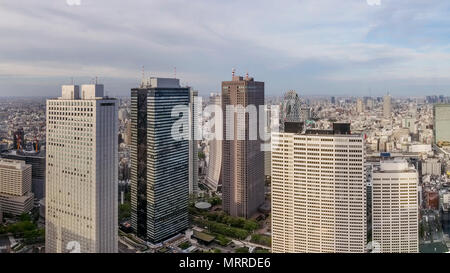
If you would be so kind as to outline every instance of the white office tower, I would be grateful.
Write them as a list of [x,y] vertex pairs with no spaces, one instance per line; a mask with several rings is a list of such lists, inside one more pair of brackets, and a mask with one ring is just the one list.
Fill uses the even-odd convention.
[[350,134],[350,124],[334,124],[334,130],[306,130],[305,134],[299,130],[272,133],[272,253],[360,253],[365,252],[367,234],[366,213],[365,152],[365,143],[362,136]]
[[406,160],[400,159],[382,161],[379,168],[373,170],[372,179],[372,232],[373,240],[380,248],[381,252],[394,253],[415,253],[419,251],[418,210],[418,175],[413,166],[408,164]]
[[62,98],[47,100],[47,142],[46,165],[46,252],[53,253],[73,252],[92,253],[113,253],[118,251],[118,214],[118,190],[117,186],[118,172],[118,109],[117,100],[103,96],[103,85],[81,85],[81,95],[79,86],[63,86]]
[[201,120],[199,119],[199,115],[201,112],[201,98],[198,97],[198,91],[194,91],[191,87],[190,92],[190,98],[189,107],[190,111],[189,116],[190,131],[189,148],[189,195],[196,195],[198,192],[198,144],[201,139],[200,130],[200,126]]
[[[220,177],[221,179],[222,159],[222,140],[220,140],[221,136],[218,136],[220,129],[221,131],[222,124],[216,124],[215,122],[217,121],[215,115],[217,114],[213,111],[210,121],[214,123],[212,129],[215,135],[214,139],[209,140],[209,161],[208,166],[205,183],[211,191],[217,191],[219,186],[221,184]],[[221,104],[221,93],[212,93],[210,97],[210,104],[215,106],[222,111]]]
[[383,117],[387,119],[391,118],[391,113],[392,109],[391,102],[391,97],[388,93],[388,95],[384,96],[383,101]]

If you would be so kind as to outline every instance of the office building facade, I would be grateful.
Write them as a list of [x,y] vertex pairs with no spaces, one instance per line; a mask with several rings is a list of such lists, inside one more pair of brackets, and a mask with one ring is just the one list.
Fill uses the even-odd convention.
[[[213,191],[217,191],[221,182],[222,158],[222,141],[217,135],[219,130],[215,130],[218,126],[222,127],[222,124],[214,124],[212,131],[216,134],[214,139],[209,140],[209,160],[208,167],[206,175],[205,183],[209,189]],[[221,108],[221,94],[211,94],[210,99],[210,105],[214,105]],[[215,113],[212,113],[211,120],[215,119]]]
[[67,85],[62,87],[62,96],[57,99],[47,100],[47,138],[46,173],[46,252],[53,253],[71,252],[75,249],[85,253],[114,253],[118,251],[118,158],[118,122],[117,113],[118,109],[117,100],[105,97],[103,84],[81,85],[83,86]]
[[419,249],[418,210],[419,212],[418,195],[418,174],[415,168],[403,159],[395,159],[381,161],[379,168],[374,168],[372,175],[372,240],[379,245],[381,252],[394,253],[418,253]]
[[383,117],[387,119],[391,118],[392,109],[391,100],[392,100],[390,95],[389,94],[383,97]]
[[[160,242],[173,236],[186,229],[188,225],[189,175],[189,112],[190,88],[181,87],[178,79],[158,78],[151,78],[142,82],[140,88],[131,89],[131,224],[134,231],[139,237],[152,242]],[[181,107],[181,112],[177,111],[173,114],[175,107]]]
[[202,105],[198,95],[198,91],[192,89],[190,90],[189,117],[189,122],[190,128],[189,135],[190,133],[189,144],[189,194],[195,197],[198,192],[198,163],[199,159],[198,154],[199,151],[198,146],[201,139],[200,130],[200,126],[201,120],[199,117],[201,110]]
[[4,159],[0,159],[0,206],[3,213],[8,213],[14,215],[18,215],[29,212],[33,207],[33,199],[31,175],[32,171],[31,165],[27,164],[23,161]]
[[[235,76],[233,74],[232,81],[226,81],[222,82],[222,109],[224,114],[223,131],[224,137],[222,155],[222,169],[221,173],[222,181],[222,202],[223,210],[232,216],[248,218],[257,213],[258,209],[264,202],[264,153],[261,148],[262,141],[257,135],[255,139],[250,139],[250,134],[258,134],[259,130],[259,126],[265,126],[259,123],[259,107],[264,105],[264,82],[258,82],[251,78],[247,77]],[[252,118],[248,112],[247,113],[236,111],[227,111],[227,109],[236,108],[246,109],[248,107],[254,107],[257,112],[257,117]]]
[[435,104],[433,109],[434,123],[433,129],[434,131],[434,144],[441,146],[450,146],[450,104]]
[[272,253],[360,253],[365,252],[367,235],[366,210],[365,153],[364,138],[360,135],[351,135],[349,131],[329,130],[307,130],[303,133],[296,132],[272,133],[272,140]]

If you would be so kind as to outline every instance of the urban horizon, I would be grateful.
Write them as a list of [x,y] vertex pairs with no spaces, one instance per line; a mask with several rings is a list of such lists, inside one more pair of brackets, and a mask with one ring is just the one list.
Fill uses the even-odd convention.
[[[156,264],[176,272],[272,272],[310,262],[313,266],[348,264],[356,257],[397,258],[419,253],[450,254],[450,73],[450,50],[448,38],[450,3],[440,0],[324,0],[246,1],[131,0],[125,4],[118,0],[21,0],[0,4],[0,82],[0,258],[0,267],[17,259],[20,266],[25,259],[39,258],[32,270],[42,266],[57,253],[62,260],[81,257],[77,264],[86,266],[82,259],[121,256],[109,265]],[[308,254],[349,254],[345,255],[303,255]],[[440,255],[434,261],[441,265]],[[90,254],[79,256],[68,253]]]

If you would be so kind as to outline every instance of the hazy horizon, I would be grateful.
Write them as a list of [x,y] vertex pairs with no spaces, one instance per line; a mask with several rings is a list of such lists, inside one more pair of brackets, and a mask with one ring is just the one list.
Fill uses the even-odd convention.
[[111,96],[129,96],[130,89],[139,85],[143,65],[146,76],[171,77],[177,76],[183,85],[191,86],[205,96],[221,90],[221,82],[231,78],[231,71],[234,67],[238,76],[247,73],[258,81],[264,81],[267,96],[279,96],[289,90],[295,90],[302,96],[321,94],[325,96],[381,96],[388,92],[395,97],[407,96],[448,95],[450,88],[450,48],[448,43],[450,28],[450,2],[434,0],[351,0],[347,1],[329,0],[286,0],[281,4],[274,1],[222,1],[154,0],[150,1],[88,0],[60,0],[54,1],[19,0],[0,4],[0,34],[3,38],[0,49],[0,96],[60,96],[60,85],[70,83],[73,77],[76,84],[82,84],[97,76]]

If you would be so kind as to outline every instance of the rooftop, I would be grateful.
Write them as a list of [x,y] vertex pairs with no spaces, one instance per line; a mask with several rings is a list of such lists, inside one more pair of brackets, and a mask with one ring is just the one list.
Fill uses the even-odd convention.
[[208,243],[213,241],[215,238],[214,236],[201,232],[196,231],[194,230],[193,236],[196,238],[200,240]]
[[381,172],[388,173],[399,173],[416,172],[416,169],[411,165],[405,159],[401,158],[387,158],[389,159],[384,159],[380,162],[380,166],[375,168],[373,172],[383,173]]
[[181,88],[180,84],[180,80],[175,78],[165,78],[151,77],[146,79],[142,79],[141,86],[141,88]]
[[23,170],[29,167],[31,167],[31,165],[28,165],[24,162],[26,161],[16,160],[6,159],[2,158],[1,160],[0,158],[0,168],[5,168],[12,169]]
[[29,151],[23,150],[24,151],[14,150],[9,150],[1,154],[6,156],[9,155],[25,157],[40,157],[45,158],[46,154],[45,150],[42,150],[38,152],[33,151]]

